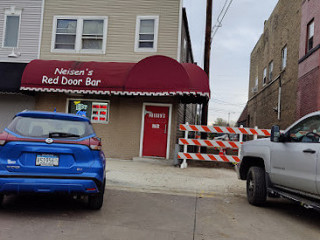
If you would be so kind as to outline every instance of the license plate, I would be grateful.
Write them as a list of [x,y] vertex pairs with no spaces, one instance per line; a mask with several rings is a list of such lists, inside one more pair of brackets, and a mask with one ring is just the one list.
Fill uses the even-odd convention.
[[59,166],[59,157],[55,155],[43,154],[41,155],[37,155],[36,162],[36,166]]

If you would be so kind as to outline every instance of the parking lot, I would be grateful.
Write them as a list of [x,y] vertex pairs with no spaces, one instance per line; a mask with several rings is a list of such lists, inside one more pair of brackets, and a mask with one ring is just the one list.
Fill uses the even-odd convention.
[[181,239],[185,240],[198,239],[311,239],[319,239],[320,233],[319,225],[320,219],[320,213],[305,209],[286,200],[280,199],[269,201],[266,207],[262,208],[253,207],[248,204],[246,199],[244,182],[238,181],[232,169],[224,169],[192,167],[182,170],[165,163],[153,162],[140,162],[108,160],[108,182],[105,197],[105,203],[101,211],[92,211],[85,208],[83,200],[74,200],[66,197],[50,196],[11,196],[6,198],[3,207],[0,212],[0,239],[90,239]]

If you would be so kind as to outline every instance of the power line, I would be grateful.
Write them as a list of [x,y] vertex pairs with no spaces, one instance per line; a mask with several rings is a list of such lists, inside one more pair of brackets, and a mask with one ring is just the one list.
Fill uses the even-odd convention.
[[[215,25],[213,26],[211,38],[211,43],[212,41],[212,40],[218,31],[222,26],[222,22],[226,15],[233,1],[233,0],[226,0],[222,9],[221,10],[221,11],[217,19],[217,21]],[[229,3],[227,2],[229,1]],[[222,15],[222,17],[220,16]],[[221,20],[220,18],[221,17]]]

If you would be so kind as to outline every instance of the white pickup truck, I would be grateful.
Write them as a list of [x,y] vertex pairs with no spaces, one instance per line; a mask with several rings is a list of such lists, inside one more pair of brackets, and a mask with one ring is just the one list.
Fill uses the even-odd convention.
[[307,208],[312,208],[320,211],[320,111],[309,114],[297,121],[281,134],[278,126],[273,126],[271,132],[271,138],[262,139],[246,142],[242,146],[240,155],[241,161],[236,167],[239,179],[247,181],[247,197],[250,204],[255,205],[263,205],[266,201],[268,197],[284,197],[295,201]]

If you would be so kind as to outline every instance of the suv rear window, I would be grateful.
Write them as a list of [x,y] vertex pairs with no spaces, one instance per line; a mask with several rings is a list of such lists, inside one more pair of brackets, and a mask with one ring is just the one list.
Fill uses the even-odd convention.
[[51,119],[28,117],[23,117],[19,116],[13,119],[13,120],[7,128],[11,131],[21,136],[27,137],[52,138],[81,138],[89,136],[95,133],[90,123],[85,121],[78,121],[55,119]]

